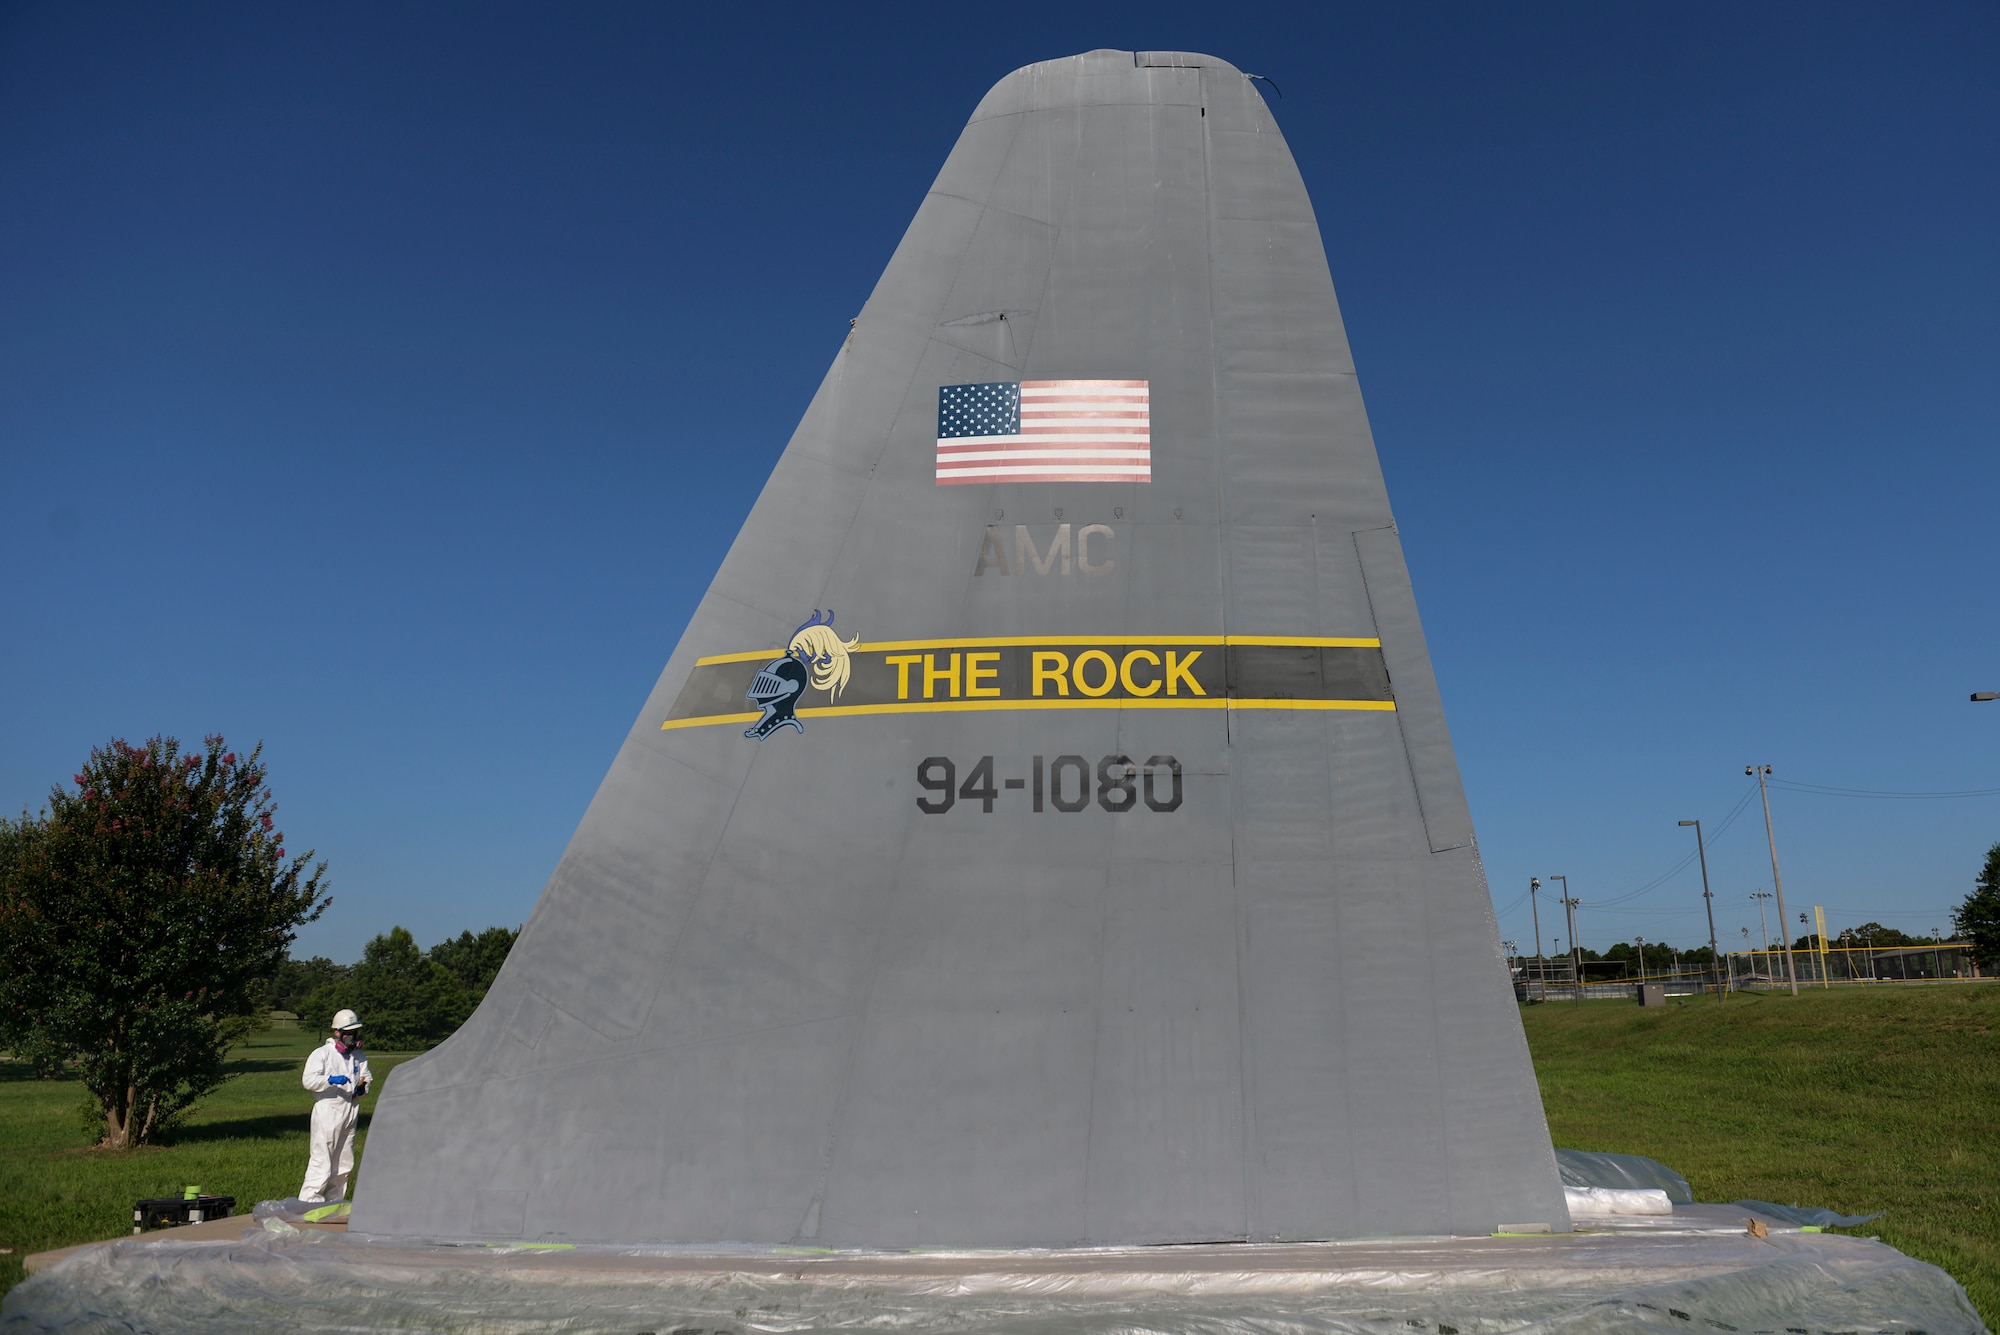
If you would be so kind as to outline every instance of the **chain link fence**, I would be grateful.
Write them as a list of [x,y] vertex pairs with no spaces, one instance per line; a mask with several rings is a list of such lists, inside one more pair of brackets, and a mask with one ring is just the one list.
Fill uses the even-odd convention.
[[[1576,999],[1580,983],[1583,1000],[1636,999],[1643,984],[1661,985],[1667,997],[1713,994],[1717,991],[1766,991],[1791,987],[1783,949],[1727,953],[1719,967],[1685,966],[1678,970],[1641,970],[1635,961],[1513,956],[1508,961],[1516,999],[1523,1003]],[[1905,983],[1951,983],[1995,980],[1995,969],[1980,964],[1970,942],[1956,941],[1928,945],[1873,948],[1794,949],[1790,963],[1799,987],[1860,986]]]

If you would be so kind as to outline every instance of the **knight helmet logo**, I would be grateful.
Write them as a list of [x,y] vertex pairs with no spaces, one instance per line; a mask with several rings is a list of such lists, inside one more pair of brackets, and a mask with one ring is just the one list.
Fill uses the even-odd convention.
[[836,699],[852,675],[850,657],[860,638],[844,641],[832,630],[834,615],[830,608],[823,615],[816,608],[812,617],[795,631],[784,655],[762,666],[745,694],[747,699],[764,711],[756,724],[745,732],[745,737],[760,741],[787,727],[802,733],[804,729],[795,712],[808,687],[828,692],[829,699]]

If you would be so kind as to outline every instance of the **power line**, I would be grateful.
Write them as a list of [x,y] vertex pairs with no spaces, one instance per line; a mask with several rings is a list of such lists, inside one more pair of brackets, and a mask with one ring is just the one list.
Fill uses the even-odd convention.
[[1805,794],[1870,799],[1899,800],[1941,800],[2000,796],[2000,788],[1954,791],[1893,791],[1853,789],[1782,780],[1773,777],[1769,780],[1770,786]]
[[[1659,876],[1630,892],[1593,903],[1593,911],[1599,911],[1629,902],[1658,888],[1676,876],[1696,860],[1698,851],[1687,853]],[[1750,786],[1708,837],[1708,842],[1713,843],[1720,839],[1741,815],[1755,794],[1755,788]]]

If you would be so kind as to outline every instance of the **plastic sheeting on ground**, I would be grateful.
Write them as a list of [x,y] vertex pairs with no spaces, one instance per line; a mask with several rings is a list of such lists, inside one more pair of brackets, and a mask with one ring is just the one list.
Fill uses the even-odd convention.
[[1690,1185],[1682,1175],[1659,1161],[1644,1156],[1557,1148],[1555,1152],[1561,1180],[1566,1187],[1622,1189],[1657,1189],[1665,1191],[1671,1201],[1678,1204],[1692,1204],[1693,1195]]
[[4,1332],[319,1332],[434,1331],[708,1335],[824,1331],[989,1333],[993,1335],[1316,1335],[1598,1335],[1611,1332],[1734,1332],[1740,1335],[1978,1334],[1982,1328],[1962,1289],[1946,1274],[1870,1239],[1775,1228],[1762,1240],[1745,1233],[1745,1213],[1728,1206],[1688,1206],[1666,1219],[1629,1219],[1592,1233],[1322,1244],[1243,1244],[1083,1250],[893,1254],[411,1244],[297,1230],[274,1218],[242,1242],[178,1243],[160,1235],[92,1246],[19,1285],[0,1308]]
[[1566,1205],[1572,1217],[1607,1215],[1672,1215],[1674,1207],[1666,1192],[1660,1189],[1630,1189],[1595,1187],[1574,1187],[1565,1185],[1564,1190]]
[[333,1202],[306,1201],[296,1196],[281,1199],[261,1201],[251,1210],[251,1216],[256,1220],[273,1219],[290,1224],[344,1222],[351,1213],[351,1202],[343,1200]]
[[1763,1201],[1739,1200],[1735,1205],[1795,1225],[1817,1227],[1850,1227],[1881,1218],[1884,1211],[1864,1215],[1846,1216],[1829,1209],[1816,1207],[1782,1206]]

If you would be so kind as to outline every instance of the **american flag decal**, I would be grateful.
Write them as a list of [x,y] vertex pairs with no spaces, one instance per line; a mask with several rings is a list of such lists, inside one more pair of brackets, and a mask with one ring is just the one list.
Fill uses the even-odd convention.
[[1149,381],[1143,380],[1040,380],[943,386],[939,390],[936,478],[938,486],[1010,481],[1150,481]]

